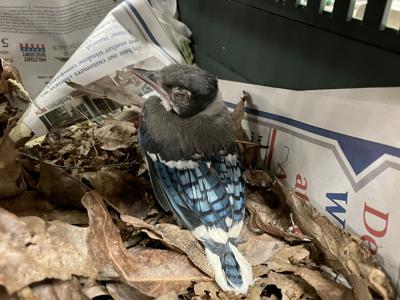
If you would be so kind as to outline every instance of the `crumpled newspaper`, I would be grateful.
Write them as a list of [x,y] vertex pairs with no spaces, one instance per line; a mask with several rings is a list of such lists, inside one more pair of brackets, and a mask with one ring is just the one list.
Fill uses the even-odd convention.
[[[176,1],[151,1],[152,6],[146,0],[129,0],[120,4],[110,12],[82,44],[42,91],[32,102],[16,128],[12,131],[11,136],[16,140],[33,133],[38,136],[46,134],[52,127],[63,127],[87,119],[99,122],[110,117],[118,119],[122,119],[129,104],[137,105],[139,101],[157,93],[154,89],[135,74],[135,69],[159,69],[171,63],[183,63],[192,62],[193,56],[188,46],[191,32],[185,25],[176,19]],[[67,82],[72,82],[82,87],[77,93]],[[84,90],[96,90],[96,93],[88,93]],[[116,96],[108,98],[108,95]]]

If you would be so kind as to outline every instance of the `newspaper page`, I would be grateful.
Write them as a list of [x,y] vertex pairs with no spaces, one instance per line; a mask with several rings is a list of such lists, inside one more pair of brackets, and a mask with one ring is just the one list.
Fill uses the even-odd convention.
[[32,97],[36,97],[54,75],[64,64],[89,34],[100,22],[110,10],[118,4],[113,0],[51,0],[1,0],[0,5],[0,57],[12,62],[20,71],[24,85]]
[[[29,107],[22,120],[38,136],[46,134],[51,127],[60,126],[76,122],[84,118],[94,119],[117,112],[121,105],[114,102],[85,96],[79,93],[71,93],[75,90],[65,83],[71,81],[84,86],[104,88],[125,93],[125,100],[131,95],[134,100],[136,93],[144,97],[144,89],[149,94],[154,93],[150,86],[146,85],[138,78],[134,78],[132,70],[138,68],[155,70],[172,63],[186,63],[180,51],[180,40],[189,38],[183,34],[190,34],[189,30],[179,32],[173,25],[168,22],[161,23],[157,15],[164,15],[161,10],[152,8],[146,0],[130,0],[122,3],[110,12],[100,23],[90,35],[79,47],[71,57],[49,82],[34,100],[35,104]],[[179,21],[181,30],[184,25]],[[132,77],[131,81],[126,79]]]
[[395,95],[400,95],[400,88],[360,89],[332,91],[293,91],[220,80],[220,89],[228,107],[233,108],[245,89],[252,97],[252,102],[247,104],[246,110],[245,127],[253,141],[269,146],[264,162],[266,167],[274,172],[278,178],[294,189],[298,197],[313,204],[320,212],[327,216],[340,227],[358,235],[370,251],[376,255],[391,278],[396,289],[399,283],[400,265],[400,237],[398,230],[400,223],[400,207],[398,200],[400,193],[400,140],[397,135],[400,124],[400,103]]

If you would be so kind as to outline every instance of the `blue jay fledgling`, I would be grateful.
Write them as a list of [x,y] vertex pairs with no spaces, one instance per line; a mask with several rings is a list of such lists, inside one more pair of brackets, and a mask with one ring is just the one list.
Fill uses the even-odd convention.
[[195,66],[183,65],[170,65],[157,72],[146,72],[147,78],[159,87],[162,98],[152,96],[143,105],[139,136],[140,147],[146,159],[152,184],[157,200],[164,209],[173,212],[178,221],[191,231],[203,243],[208,260],[214,270],[216,283],[224,290],[239,293],[246,293],[253,280],[251,266],[236,247],[243,222],[245,211],[244,183],[242,177],[240,164],[235,150],[233,125],[230,115],[221,98],[218,88],[218,82],[215,76]]

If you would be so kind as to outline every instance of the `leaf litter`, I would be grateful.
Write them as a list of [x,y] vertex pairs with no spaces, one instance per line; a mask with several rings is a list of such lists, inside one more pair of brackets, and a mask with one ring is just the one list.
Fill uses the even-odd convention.
[[213,273],[207,261],[202,246],[189,231],[178,226],[171,215],[163,213],[155,201],[137,144],[136,128],[132,122],[109,120],[101,124],[85,122],[54,130],[45,137],[23,146],[17,145],[8,137],[11,122],[17,113],[0,94],[0,127],[2,135],[0,139],[0,190],[0,299],[93,299],[99,297],[110,299],[293,299],[395,299],[391,283],[372,255],[362,247],[359,239],[335,226],[307,203],[298,198],[271,174],[264,171],[260,153],[265,146],[251,142],[241,125],[245,112],[245,103],[252,100],[249,93],[245,93],[232,115],[235,126],[238,149],[246,169],[244,176],[247,186],[247,214],[241,235],[240,250],[252,265],[255,280],[247,295],[236,295],[221,291],[212,279]]

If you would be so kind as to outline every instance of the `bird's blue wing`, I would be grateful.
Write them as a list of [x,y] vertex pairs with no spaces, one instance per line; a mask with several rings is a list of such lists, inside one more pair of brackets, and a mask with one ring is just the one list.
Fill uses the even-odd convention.
[[225,232],[229,232],[231,226],[243,220],[244,214],[244,186],[241,177],[241,172],[239,161],[231,157],[224,155],[218,155],[197,160],[194,162],[183,161],[179,162],[165,162],[157,155],[146,156],[149,162],[149,168],[154,168],[153,174],[157,177],[151,179],[162,188],[163,195],[157,195],[157,198],[166,198],[170,206],[178,218],[188,229],[193,230],[203,225],[207,228],[214,228],[221,229]]
[[218,156],[214,156],[212,164],[215,168],[217,170],[218,176],[223,182],[226,188],[232,207],[232,219],[234,224],[239,222],[243,220],[245,212],[245,186],[242,175],[242,171],[241,167],[240,162],[235,155],[228,154],[227,156],[222,155]]
[[171,208],[169,202],[168,197],[165,193],[164,190],[160,184],[160,181],[158,180],[158,176],[155,169],[154,165],[151,159],[147,156],[146,155],[146,160],[147,162],[150,180],[153,188],[154,194],[156,195],[157,199],[158,202],[165,211],[171,211]]

